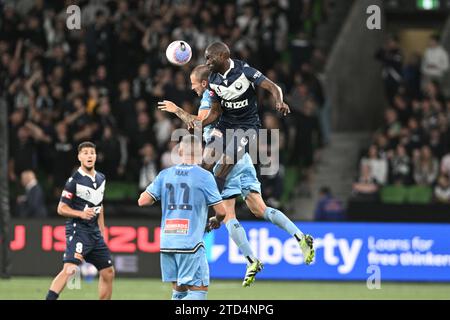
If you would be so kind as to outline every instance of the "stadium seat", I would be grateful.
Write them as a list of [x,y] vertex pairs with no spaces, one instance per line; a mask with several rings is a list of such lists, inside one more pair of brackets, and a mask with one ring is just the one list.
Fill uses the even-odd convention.
[[431,187],[427,186],[424,186],[416,185],[414,186],[410,186],[408,189],[407,197],[407,201],[408,203],[421,204],[426,204],[431,202],[433,192]]
[[407,193],[407,188],[403,186],[389,185],[388,186],[384,186],[381,191],[381,200],[383,203],[398,204],[404,203],[406,201]]

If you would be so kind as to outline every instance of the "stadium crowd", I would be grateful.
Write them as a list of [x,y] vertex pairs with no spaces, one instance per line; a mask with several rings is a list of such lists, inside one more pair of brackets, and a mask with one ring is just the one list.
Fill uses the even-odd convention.
[[[314,164],[314,152],[322,143],[322,133],[319,113],[325,102],[320,77],[325,61],[325,54],[313,46],[314,26],[326,17],[326,5],[316,6],[327,1],[270,0],[217,2],[197,0],[187,1],[148,0],[132,1],[96,1],[20,0],[0,2],[0,90],[7,103],[9,114],[9,178],[13,190],[17,190],[22,172],[29,170],[36,172],[48,198],[55,199],[60,196],[61,189],[77,164],[76,147],[81,141],[90,140],[96,143],[98,150],[97,169],[105,174],[108,180],[118,180],[138,184],[141,190],[152,181],[159,170],[171,165],[170,152],[175,144],[170,138],[172,130],[184,126],[178,119],[157,109],[157,100],[170,99],[189,112],[196,113],[198,102],[194,93],[190,90],[189,75],[191,67],[204,62],[203,53],[209,43],[220,39],[229,45],[233,57],[245,60],[281,86],[293,113],[285,119],[276,113],[268,94],[259,93],[260,117],[265,128],[280,129],[281,140],[280,149],[281,170],[275,176],[261,176],[265,197],[277,202],[283,191],[283,166],[293,165],[308,169]],[[193,49],[193,59],[186,67],[176,67],[169,65],[165,57],[165,50],[169,43],[177,38],[187,41]],[[76,3],[81,9],[81,30],[69,30],[66,26],[66,7]]]
[[[391,36],[386,42],[385,46],[378,51],[375,56],[382,64],[386,96],[389,106],[384,113],[384,122],[381,128],[374,133],[371,145],[361,158],[360,163],[360,175],[352,188],[356,198],[364,199],[377,200],[383,186],[419,186],[430,195],[430,201],[445,203],[450,203],[450,97],[445,97],[442,91],[444,83],[445,75],[449,68],[449,60],[448,53],[439,43],[439,38],[434,35],[429,40],[429,44],[422,56],[414,53],[406,62],[398,41],[395,36]],[[391,192],[395,192],[396,188],[390,188]]]

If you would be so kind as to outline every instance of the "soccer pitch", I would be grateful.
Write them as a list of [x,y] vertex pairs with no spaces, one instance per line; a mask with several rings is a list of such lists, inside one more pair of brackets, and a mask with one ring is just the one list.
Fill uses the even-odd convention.
[[[257,280],[251,288],[241,288],[241,281],[234,281],[212,280],[208,296],[208,300],[309,300],[350,299],[360,300],[373,299],[450,299],[450,283],[439,284],[435,283],[381,283],[381,289],[368,290],[365,282],[316,282],[284,281],[267,281]],[[171,298],[171,286],[156,279],[137,279],[117,278],[114,284],[113,299],[122,300],[165,300]],[[0,279],[0,300],[10,299],[24,300],[22,299],[43,300],[45,296],[52,279],[40,277],[15,277],[9,280]],[[81,300],[79,299],[93,300],[97,299],[97,281],[89,283],[81,281],[81,289],[65,290],[61,295],[60,299]]]

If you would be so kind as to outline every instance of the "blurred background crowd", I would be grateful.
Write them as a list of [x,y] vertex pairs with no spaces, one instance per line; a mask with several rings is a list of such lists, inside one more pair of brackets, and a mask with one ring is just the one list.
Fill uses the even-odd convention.
[[[321,113],[326,101],[321,77],[326,58],[325,53],[314,45],[315,26],[327,16],[328,1],[288,0],[228,1],[124,0],[70,1],[19,0],[15,1],[0,1],[0,91],[6,100],[9,111],[9,144],[10,148],[9,177],[13,205],[18,205],[18,215],[29,216],[20,194],[38,186],[47,201],[59,198],[66,180],[77,166],[76,147],[81,141],[90,140],[98,146],[97,169],[107,176],[111,198],[133,198],[130,193],[123,195],[125,185],[136,191],[144,189],[155,177],[159,170],[171,165],[170,152],[175,144],[170,139],[172,130],[184,126],[178,119],[157,109],[157,102],[164,99],[171,100],[190,113],[197,113],[198,99],[190,88],[189,73],[194,66],[204,62],[203,53],[207,45],[216,40],[227,42],[232,52],[232,57],[244,60],[281,86],[293,113],[285,118],[276,113],[269,93],[258,92],[260,117],[266,129],[280,129],[280,170],[275,176],[261,176],[264,196],[273,205],[280,205],[280,199],[291,191],[284,188],[286,166],[301,173],[303,178],[308,179],[317,157],[317,151],[327,142],[327,122]],[[164,52],[170,42],[178,39],[186,40],[193,49],[193,60],[185,68],[168,65]],[[81,30],[69,30],[66,26],[66,7],[76,3],[81,9]],[[429,108],[421,114],[428,124],[435,113],[435,102],[441,102],[437,85],[425,88],[435,94],[427,100]],[[400,127],[394,132],[398,121],[414,121],[402,115],[389,124],[388,138],[399,138],[406,129]],[[410,103],[403,93],[395,96],[393,108],[401,108],[403,103]],[[421,96],[415,96],[413,102],[416,111],[426,110]],[[440,116],[450,107],[441,103]],[[376,156],[384,149],[378,145]],[[417,128],[423,124],[416,119]]]
[[363,153],[359,164],[360,174],[353,186],[353,194],[355,199],[376,201],[380,199],[385,202],[401,203],[407,200],[408,195],[421,203],[433,202],[450,204],[450,98],[443,95],[443,79],[449,68],[448,52],[441,46],[438,35],[431,36],[427,47],[423,55],[415,53],[406,60],[395,36],[391,35],[386,41],[384,47],[379,49],[374,56],[382,64],[382,73],[388,105],[384,113],[384,123],[373,135],[372,144]]

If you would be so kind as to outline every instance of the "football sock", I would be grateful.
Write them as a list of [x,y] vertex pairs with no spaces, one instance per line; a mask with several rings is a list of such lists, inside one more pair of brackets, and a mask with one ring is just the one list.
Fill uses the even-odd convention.
[[207,291],[196,291],[190,290],[186,293],[188,294],[183,298],[180,300],[206,300],[207,298]]
[[180,300],[184,298],[188,293],[188,291],[185,291],[181,292],[176,290],[172,290],[172,300]]
[[293,236],[298,240],[303,234],[296,226],[285,214],[278,210],[270,207],[267,207],[265,211],[264,212],[264,219],[271,222],[281,228],[287,232],[292,236]]
[[46,300],[57,300],[59,296],[59,294],[51,290],[49,290],[46,297]]
[[255,258],[249,243],[245,230],[236,218],[232,218],[226,222],[226,227],[229,233],[229,235],[245,257],[251,264]]

